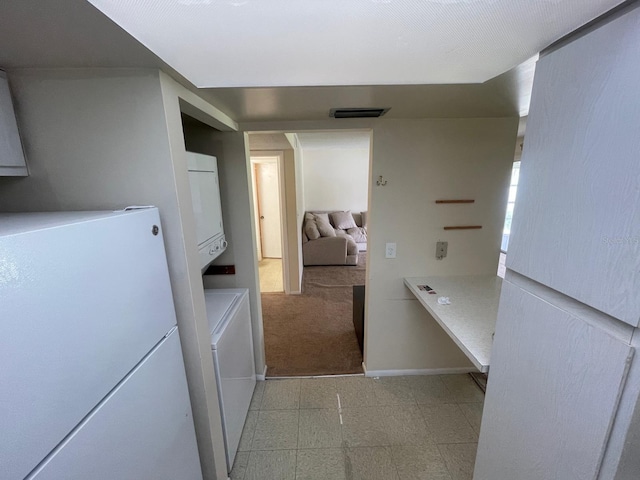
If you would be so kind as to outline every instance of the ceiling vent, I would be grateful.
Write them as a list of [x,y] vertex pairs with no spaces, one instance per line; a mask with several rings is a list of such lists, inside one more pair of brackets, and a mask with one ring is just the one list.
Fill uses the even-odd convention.
[[337,118],[376,118],[381,116],[388,112],[391,108],[334,108],[330,110],[330,117]]

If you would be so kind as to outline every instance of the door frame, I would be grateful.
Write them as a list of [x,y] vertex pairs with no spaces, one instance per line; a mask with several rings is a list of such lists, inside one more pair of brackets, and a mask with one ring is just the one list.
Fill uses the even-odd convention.
[[[279,203],[281,222],[280,221],[283,280],[283,289],[286,294],[290,294],[289,275],[288,240],[287,235],[288,229],[286,212],[287,207],[286,202],[286,191],[284,167],[284,152],[280,150],[268,151],[257,150],[255,151],[250,151],[250,158],[252,182],[252,195],[255,201],[257,198],[257,184],[254,166],[259,163],[265,163],[275,158],[278,172],[279,194]],[[262,259],[262,232],[260,231],[258,235],[259,258]],[[259,223],[259,212],[256,208],[254,213],[255,217],[253,221]]]

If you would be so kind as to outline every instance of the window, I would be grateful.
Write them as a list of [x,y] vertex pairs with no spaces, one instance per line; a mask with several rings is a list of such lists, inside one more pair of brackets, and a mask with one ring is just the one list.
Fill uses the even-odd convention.
[[509,239],[513,214],[515,202],[520,169],[520,161],[518,161],[513,164],[508,200],[501,245],[501,250],[506,253],[508,248]]

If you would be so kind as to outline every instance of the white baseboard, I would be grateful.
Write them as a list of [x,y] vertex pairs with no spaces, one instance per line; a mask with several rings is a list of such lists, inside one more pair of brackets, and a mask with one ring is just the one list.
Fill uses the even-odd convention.
[[265,363],[264,369],[262,374],[256,374],[256,380],[260,381],[264,381],[266,378],[267,366]]
[[363,362],[363,367],[366,377],[398,376],[421,375],[433,375],[456,374],[464,374],[478,371],[475,368],[471,367],[438,368],[434,369],[408,369],[386,370],[368,370]]

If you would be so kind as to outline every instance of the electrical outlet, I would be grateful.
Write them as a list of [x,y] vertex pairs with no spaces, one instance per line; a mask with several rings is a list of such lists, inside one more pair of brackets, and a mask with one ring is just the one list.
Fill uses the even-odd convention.
[[440,260],[446,257],[447,255],[448,242],[438,241],[436,245],[436,259]]
[[396,243],[386,243],[385,258],[396,258]]

